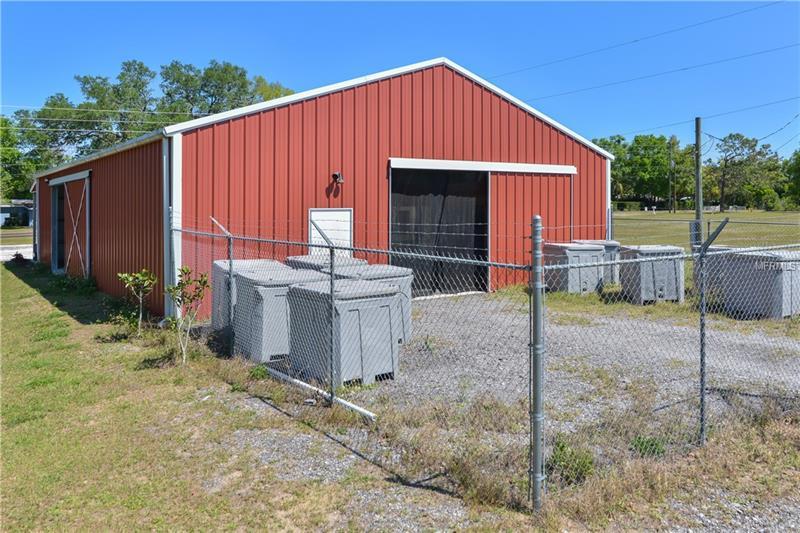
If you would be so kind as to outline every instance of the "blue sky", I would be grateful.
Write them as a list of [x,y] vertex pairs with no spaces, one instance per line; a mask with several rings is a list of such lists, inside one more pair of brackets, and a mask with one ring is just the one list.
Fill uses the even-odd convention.
[[[47,95],[61,91],[77,101],[79,95],[74,74],[115,75],[122,60],[137,58],[155,69],[173,59],[204,65],[211,59],[228,60],[299,91],[439,56],[445,55],[584,135],[594,137],[634,131],[800,95],[800,48],[796,47],[698,69],[552,98],[540,97],[775,48],[800,42],[800,3],[786,1],[734,17],[570,61],[505,76],[496,75],[758,6],[748,2],[600,3],[402,3],[302,4],[252,3],[230,4],[206,3],[2,3],[2,112],[14,111],[9,105],[40,105]],[[759,138],[781,127],[800,111],[800,99],[705,121],[706,131],[719,136],[735,131]],[[800,118],[767,140],[776,148],[800,132]],[[678,135],[682,142],[693,142],[692,123],[652,131]],[[784,156],[800,145],[800,135],[780,150]]]

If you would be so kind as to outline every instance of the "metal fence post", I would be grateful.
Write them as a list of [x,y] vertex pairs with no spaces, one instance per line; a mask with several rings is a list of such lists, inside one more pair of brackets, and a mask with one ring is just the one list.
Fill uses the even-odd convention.
[[330,385],[331,406],[333,405],[335,397],[334,366],[335,336],[335,251],[332,245],[329,249],[330,257],[330,330],[329,349]]
[[[699,422],[699,446],[704,446],[706,442],[706,318],[707,308],[706,285],[707,269],[705,257],[708,250],[730,220],[726,217],[714,231],[709,233],[708,237],[697,250],[695,260],[695,266],[699,271],[699,276],[695,276],[699,285],[699,310],[700,318],[699,323],[700,345],[700,389]],[[701,228],[700,224],[696,223],[697,229]]]
[[700,426],[699,431],[699,444],[704,447],[706,440],[706,412],[705,408],[706,392],[706,334],[705,330],[706,324],[706,273],[704,256],[705,254],[702,249],[696,261],[696,265],[699,270],[698,283],[699,281],[699,307],[700,319],[699,323],[700,343],[700,389],[699,422]]
[[228,303],[228,315],[229,347],[229,354],[232,355],[234,350],[234,313],[235,305],[234,288],[235,286],[233,276],[234,276],[233,255],[234,237],[227,229],[212,216],[211,221],[222,231],[226,238],[227,244],[228,273],[227,275]]
[[529,335],[529,408],[530,439],[529,448],[529,497],[533,502],[533,508],[537,511],[541,509],[544,479],[543,462],[543,366],[544,345],[543,316],[543,290],[542,224],[540,215],[535,215],[532,221],[532,261],[529,284],[529,318],[530,322]]
[[227,238],[228,268],[228,277],[227,281],[228,287],[228,323],[230,335],[229,340],[229,345],[230,355],[233,355],[234,347],[235,328],[234,327],[234,293],[235,289],[233,275],[234,277],[233,251],[234,243],[232,234],[228,234]]

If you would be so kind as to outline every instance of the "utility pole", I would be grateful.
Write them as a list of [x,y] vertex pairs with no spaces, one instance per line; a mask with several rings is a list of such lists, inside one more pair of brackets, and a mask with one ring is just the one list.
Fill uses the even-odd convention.
[[701,117],[696,117],[695,120],[695,230],[697,234],[694,242],[698,244],[702,242],[702,225],[703,203],[702,178],[702,130]]
[[668,175],[669,183],[669,212],[671,213],[676,212],[674,195],[675,191],[674,182],[674,169],[675,165],[674,156],[674,150],[676,137],[674,135],[670,137],[668,146],[669,152],[669,177]]

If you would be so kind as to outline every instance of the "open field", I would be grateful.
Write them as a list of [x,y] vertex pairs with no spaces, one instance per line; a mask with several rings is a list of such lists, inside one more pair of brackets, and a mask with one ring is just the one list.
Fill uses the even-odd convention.
[[23,228],[0,228],[0,245],[30,245],[33,241],[33,233],[32,228],[28,227]]
[[[730,222],[717,239],[717,244],[729,244],[733,246],[769,246],[800,242],[800,212],[737,211],[723,214],[715,213],[704,214],[704,223],[703,232],[707,232],[709,220],[713,231],[723,218],[730,217]],[[694,216],[694,211],[681,211],[677,213],[659,212],[630,211],[614,213],[614,238],[625,244],[672,244],[688,249],[689,229],[689,222]],[[758,224],[747,224],[754,221]]]
[[[699,527],[712,521],[720,529],[748,520],[761,529],[796,523],[800,514],[800,429],[796,417],[769,418],[711,434],[708,447],[683,455],[633,460],[617,471],[598,470],[579,485],[549,494],[544,514],[538,517],[486,503],[497,495],[481,476],[495,463],[482,463],[510,423],[526,423],[526,410],[505,411],[503,405],[486,402],[473,405],[471,428],[487,430],[480,442],[463,441],[471,455],[448,457],[448,449],[425,445],[431,425],[464,422],[449,415],[459,412],[471,379],[462,379],[450,397],[437,398],[441,411],[394,412],[385,405],[386,417],[376,428],[390,444],[401,438],[406,423],[420,430],[409,443],[424,467],[446,468],[442,474],[474,489],[450,492],[427,480],[397,477],[390,469],[369,462],[344,445],[350,437],[370,431],[360,420],[338,409],[304,405],[304,396],[255,372],[253,364],[217,357],[198,344],[187,367],[170,364],[171,339],[159,331],[148,331],[143,339],[129,338],[122,327],[108,322],[118,305],[78,284],[70,285],[34,267],[2,267],[2,489],[4,529],[286,529],[325,530],[518,529]],[[426,301],[417,313],[421,335],[415,348],[433,364],[460,364],[452,342],[470,342],[476,354],[498,349],[480,338],[486,327],[460,339],[440,319],[451,315],[454,322],[478,320],[479,316],[450,313],[456,303],[469,310],[469,298]],[[617,377],[615,361],[603,373],[604,355],[592,353],[587,367],[565,356],[548,364],[555,378],[569,387],[570,401],[581,402],[580,392],[599,392],[602,403],[633,390],[624,372]],[[486,296],[501,333],[520,324],[522,297],[512,293]],[[579,424],[587,415],[564,405],[547,406],[555,425]],[[552,320],[551,335],[579,327],[568,301]],[[509,379],[517,380],[513,361],[472,365],[471,373],[510,368]],[[416,371],[421,378],[451,379],[419,359]],[[590,328],[615,328],[600,317]],[[687,365],[667,359],[663,364],[685,370]],[[368,397],[378,390],[366,389],[351,394]],[[501,385],[503,378],[495,373],[491,386]],[[735,509],[746,504],[744,516]]]

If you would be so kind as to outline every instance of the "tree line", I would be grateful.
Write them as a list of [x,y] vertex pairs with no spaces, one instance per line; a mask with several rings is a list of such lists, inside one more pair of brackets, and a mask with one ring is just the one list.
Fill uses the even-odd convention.
[[292,90],[276,82],[270,82],[260,75],[250,76],[245,68],[228,62],[212,61],[205,67],[174,61],[160,67],[158,73],[137,59],[123,62],[116,77],[75,75],[82,99],[76,103],[62,93],[50,95],[39,109],[21,109],[8,116],[0,116],[0,190],[4,199],[30,197],[31,177],[35,172],[142,135],[168,125],[291,94]]
[[[739,133],[731,133],[721,138],[709,138],[705,147],[701,146],[704,205],[719,205],[722,212],[733,205],[768,210],[797,210],[800,205],[800,150],[796,150],[787,158],[781,158],[769,145]],[[638,135],[629,141],[620,134],[592,140],[617,158],[612,162],[612,195],[615,200],[627,200],[663,208],[692,206],[695,187],[695,144],[681,146],[676,136],[652,135]],[[715,157],[704,157],[713,151]]]

